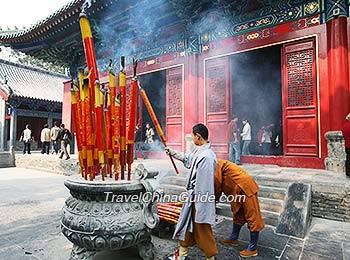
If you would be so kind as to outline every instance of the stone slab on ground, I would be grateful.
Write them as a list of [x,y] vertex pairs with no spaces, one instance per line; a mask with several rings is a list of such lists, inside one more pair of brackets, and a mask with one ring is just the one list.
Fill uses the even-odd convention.
[[13,153],[9,151],[0,151],[0,168],[15,167],[15,162],[14,153]]
[[[281,235],[275,233],[275,228],[267,225],[261,232],[258,246],[259,252],[259,256],[250,259],[259,260],[271,260],[275,259],[288,260],[310,260],[314,259],[321,260],[345,260],[350,259],[350,250],[348,242],[343,242],[349,239],[346,235],[350,230],[350,224],[346,223],[315,218],[313,220],[313,227],[308,237],[302,239],[289,236]],[[239,251],[245,249],[249,242],[249,233],[247,227],[244,226],[239,240],[240,244],[238,247],[219,244],[219,240],[228,236],[228,232],[232,229],[232,222],[229,220],[224,220],[214,228],[214,232],[217,242],[219,253],[216,259],[223,260],[240,260]],[[196,247],[189,252],[190,259],[204,259],[203,253]]]
[[311,184],[295,183],[291,183],[288,188],[287,196],[282,214],[281,214],[279,223],[276,229],[277,233],[292,235],[300,238],[304,238],[309,228],[311,220]]

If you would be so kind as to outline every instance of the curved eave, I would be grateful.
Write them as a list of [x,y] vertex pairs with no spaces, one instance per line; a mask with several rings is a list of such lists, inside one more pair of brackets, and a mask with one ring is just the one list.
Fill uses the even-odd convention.
[[74,0],[61,8],[51,15],[28,28],[23,30],[19,30],[14,32],[9,33],[5,32],[0,32],[0,42],[5,44],[8,43],[23,43],[35,41],[42,39],[48,36],[53,33],[61,31],[57,28],[60,28],[61,23],[70,17],[74,16],[78,17],[80,12],[81,6],[84,0]]
[[28,101],[29,100],[35,102],[53,103],[61,104],[64,102],[62,101],[47,99],[38,98],[27,96],[18,95],[15,93],[13,94],[12,95],[8,97],[9,101],[12,99],[10,98],[14,98],[26,100]]

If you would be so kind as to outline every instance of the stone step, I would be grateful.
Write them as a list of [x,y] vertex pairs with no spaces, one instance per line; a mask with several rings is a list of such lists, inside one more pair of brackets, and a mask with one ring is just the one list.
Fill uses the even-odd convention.
[[[265,197],[261,197],[260,192],[259,194],[259,202],[261,210],[272,212],[279,214],[282,210],[283,209],[284,201],[279,199]],[[185,190],[184,186],[175,185],[169,184],[162,184],[161,187],[164,191],[166,194],[173,195],[179,195],[180,193],[185,191]],[[230,206],[229,202],[225,202],[220,204],[226,204],[229,208]],[[273,187],[269,187],[272,191],[273,191]],[[273,193],[274,192],[270,193],[273,194]]]
[[[266,178],[266,176],[262,176],[260,175],[258,176],[253,176],[259,186],[266,186],[280,188],[286,189],[289,185],[289,181],[287,181],[276,179]],[[179,174],[181,175],[173,176],[169,176],[165,177],[160,181],[163,183],[173,184],[181,186],[185,185],[186,181],[186,174]]]
[[[284,201],[279,199],[267,198],[259,197],[259,202],[261,210],[265,210],[273,212],[280,213],[282,210]],[[167,195],[168,194],[172,195],[175,194],[177,195],[186,190],[183,186],[176,185],[162,184],[161,187]],[[224,204],[228,204],[229,206],[229,202],[223,202]]]
[[[259,197],[259,205],[261,210],[264,210],[274,212],[279,214],[282,212],[284,204],[284,200],[265,198]],[[221,203],[230,205],[230,203],[228,202],[223,202]]]
[[289,181],[275,179],[267,178],[263,176],[254,176],[254,178],[259,185],[260,186],[268,186],[272,187],[281,188],[287,189],[289,184]]
[[[261,210],[265,224],[275,226],[277,226],[279,220],[280,212],[282,211],[283,207],[283,201],[274,199],[264,198],[259,198],[259,199]],[[173,195],[174,194],[178,194],[186,190],[183,186],[164,184],[160,186],[166,193],[167,194]],[[218,203],[217,206],[217,214],[220,215],[228,217],[232,217],[232,213],[230,204],[228,203]]]
[[282,200],[277,199],[263,198],[259,197],[259,203],[261,210],[263,210],[278,213],[280,214],[282,212],[284,204],[284,201]]
[[[261,210],[261,213],[264,221],[266,225],[277,226],[279,221],[280,214],[273,212],[265,210]],[[216,207],[216,211],[217,215],[219,215],[227,217],[232,218],[232,213],[230,205],[221,203],[218,203]]]
[[284,201],[286,194],[287,190],[284,188],[275,187],[269,186],[259,185],[259,187],[258,196],[263,198],[276,199]]
[[[275,199],[284,200],[285,198],[286,193],[286,189],[284,188],[268,186],[260,185],[258,196],[264,198]],[[172,177],[168,177],[164,178],[161,185],[163,186],[171,189],[172,188],[167,185],[179,186],[174,188],[175,190],[179,190],[179,187],[184,187],[185,185],[185,178],[178,176],[173,177],[172,175]],[[173,194],[179,194],[177,193],[170,193]]]

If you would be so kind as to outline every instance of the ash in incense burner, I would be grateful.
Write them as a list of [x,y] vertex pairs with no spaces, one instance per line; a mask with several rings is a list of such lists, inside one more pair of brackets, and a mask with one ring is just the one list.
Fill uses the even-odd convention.
[[127,248],[134,246],[138,248],[140,257],[145,260],[154,260],[153,246],[150,231],[156,227],[159,222],[158,215],[152,212],[152,208],[155,196],[157,193],[157,182],[154,178],[159,172],[148,172],[141,163],[134,171],[134,179],[130,181],[120,181],[116,182],[112,179],[103,181],[97,178],[93,181],[86,181],[79,176],[75,176],[65,181],[65,185],[70,191],[71,196],[66,200],[61,221],[61,228],[63,233],[74,245],[71,255],[70,260],[76,260],[80,259],[91,260],[98,251],[109,250],[117,250]]

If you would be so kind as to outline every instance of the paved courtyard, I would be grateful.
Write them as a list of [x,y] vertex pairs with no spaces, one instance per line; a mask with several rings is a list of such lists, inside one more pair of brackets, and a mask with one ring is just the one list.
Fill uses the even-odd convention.
[[[72,245],[60,232],[60,216],[62,207],[69,194],[63,183],[67,176],[35,170],[20,168],[1,168],[0,176],[0,260],[40,259],[61,260],[68,259]],[[274,227],[268,226],[262,231],[259,243],[259,256],[253,259],[260,260],[286,259],[293,260],[331,260],[350,260],[350,223],[313,218],[312,227],[310,232],[306,239],[301,239],[275,234]],[[218,260],[232,260],[239,259],[238,254],[248,243],[248,230],[243,228],[241,236],[240,246],[235,248],[218,244],[219,251]],[[169,239],[170,233],[160,238],[153,235],[153,241],[156,251],[155,259],[162,260],[176,248],[177,242]],[[128,250],[100,253],[94,258],[98,260],[121,259],[139,260],[135,247]],[[232,221],[218,216],[218,223],[214,228],[215,235],[218,240],[226,236],[231,229]],[[194,248],[190,252],[190,259],[200,260],[205,258],[198,249]]]

